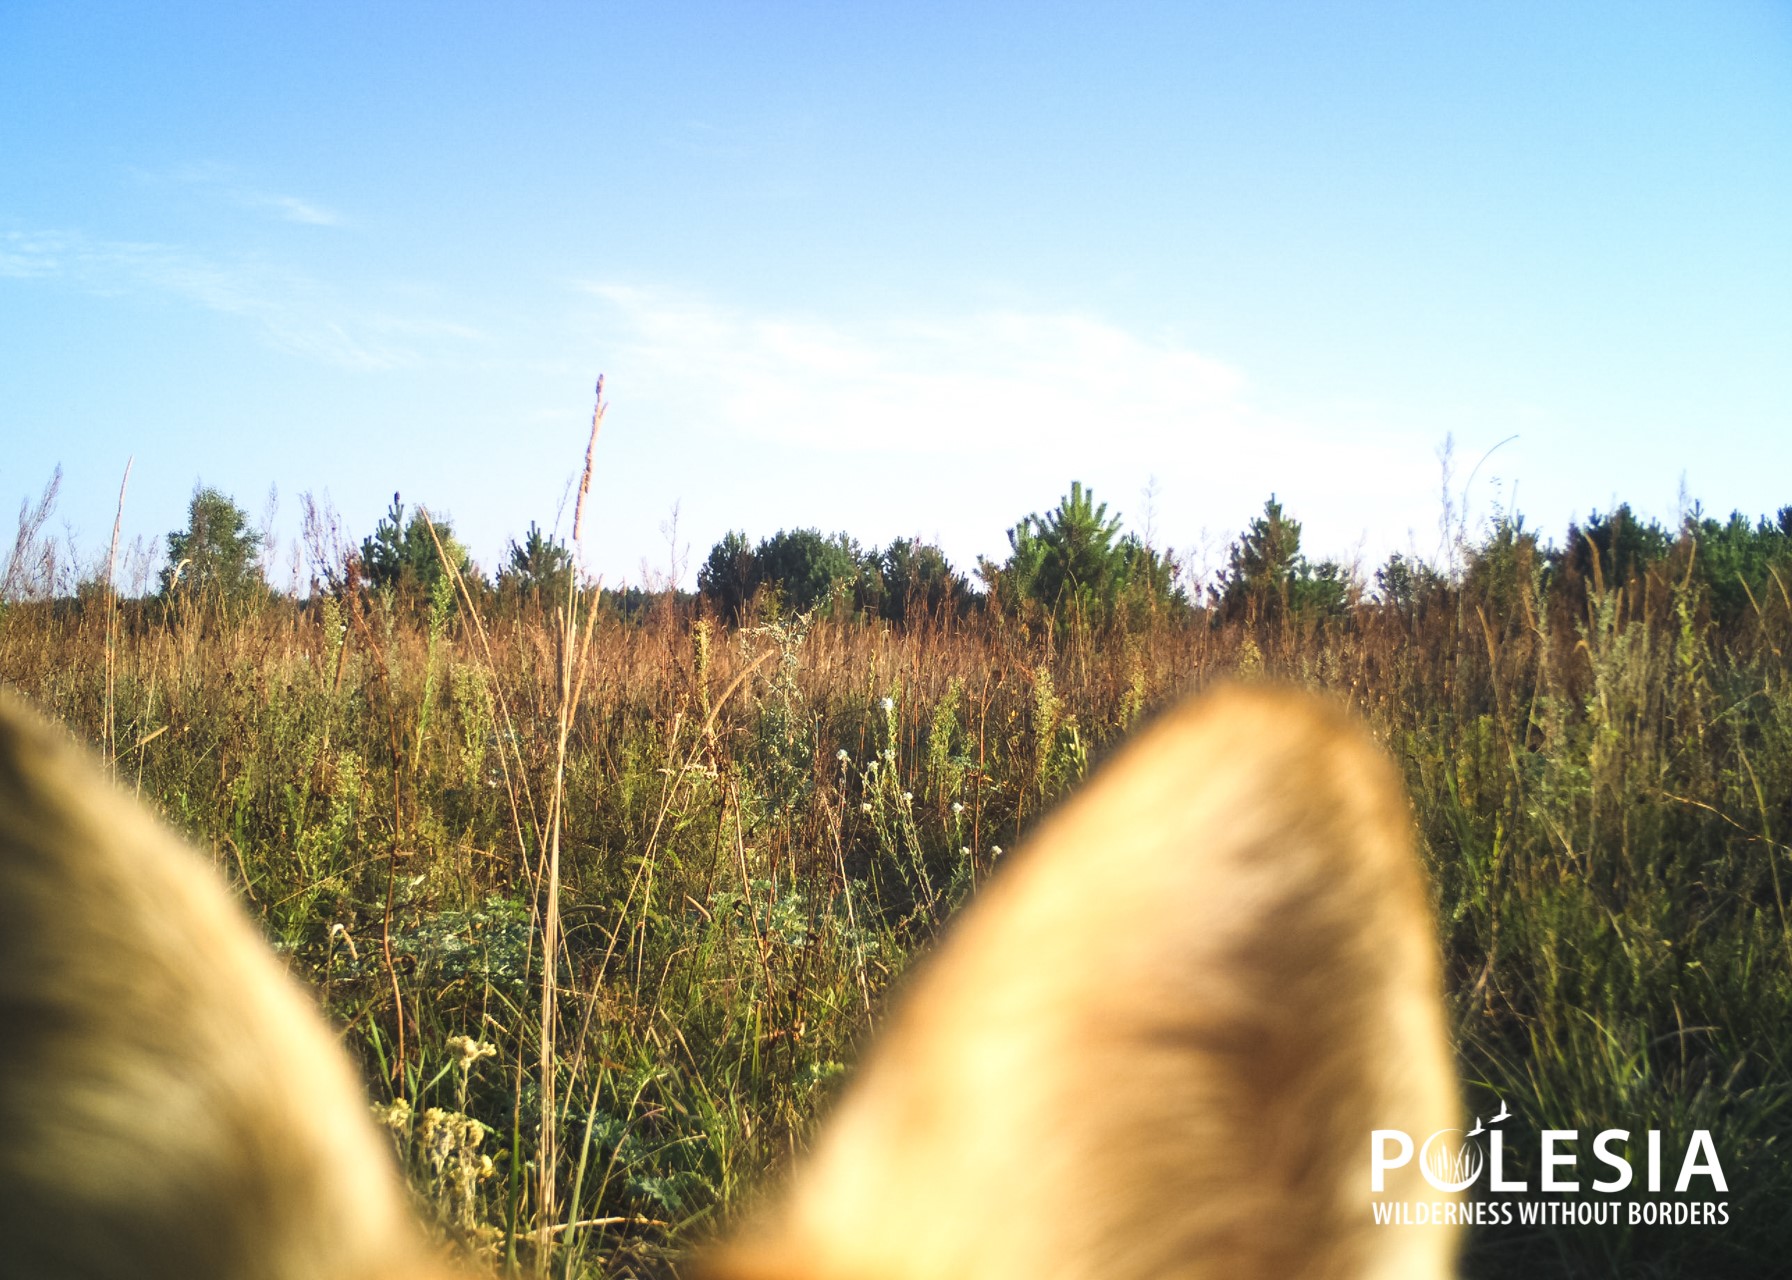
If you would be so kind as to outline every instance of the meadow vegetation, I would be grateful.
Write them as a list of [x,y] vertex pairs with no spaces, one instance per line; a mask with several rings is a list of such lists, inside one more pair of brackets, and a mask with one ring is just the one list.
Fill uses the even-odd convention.
[[214,855],[268,933],[341,1024],[440,1235],[508,1266],[575,1276],[666,1275],[803,1142],[903,970],[1047,808],[1152,711],[1217,681],[1275,679],[1329,691],[1356,706],[1405,771],[1428,864],[1471,1112],[1510,1106],[1507,1146],[1534,1188],[1539,1129],[1661,1128],[1675,1160],[1692,1128],[1711,1130],[1729,1183],[1727,1227],[1481,1228],[1470,1239],[1468,1275],[1754,1276],[1784,1267],[1792,1199],[1792,681],[1792,508],[1768,520],[1687,518],[1669,529],[1619,510],[1570,528],[1558,548],[1503,516],[1434,563],[1396,556],[1370,577],[1301,555],[1299,525],[1272,499],[1210,583],[1196,583],[1076,487],[1055,511],[1017,523],[1006,560],[981,564],[976,591],[934,548],[904,541],[870,553],[813,531],[724,539],[704,563],[698,598],[667,589],[622,599],[577,583],[569,550],[534,527],[492,582],[481,580],[447,530],[398,505],[359,546],[314,525],[314,582],[300,599],[231,576],[257,540],[204,492],[160,591],[119,599],[104,582],[69,582],[26,511],[0,603],[0,674],[106,754],[118,778]]

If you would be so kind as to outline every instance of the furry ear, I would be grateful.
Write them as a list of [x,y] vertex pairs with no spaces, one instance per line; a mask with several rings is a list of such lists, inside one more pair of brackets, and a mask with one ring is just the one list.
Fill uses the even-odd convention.
[[[1451,1273],[1458,1240],[1453,1228],[1375,1226],[1371,1190],[1371,1132],[1383,1128],[1424,1136],[1459,1125],[1457,1091],[1443,1013],[1432,907],[1413,845],[1407,801],[1394,769],[1361,728],[1336,709],[1294,692],[1237,688],[1204,698],[1162,719],[1050,819],[979,896],[911,982],[782,1201],[710,1263],[714,1280],[883,1280],[1135,1278],[1439,1277]],[[1412,1162],[1388,1175],[1387,1200],[1442,1201]]]
[[377,1133],[352,1068],[310,1000],[287,975],[211,867],[119,791],[55,729],[0,690],[0,1135],[0,1232],[7,1275],[94,1280],[348,1280],[422,1277],[438,1270],[412,1223],[389,1144]]

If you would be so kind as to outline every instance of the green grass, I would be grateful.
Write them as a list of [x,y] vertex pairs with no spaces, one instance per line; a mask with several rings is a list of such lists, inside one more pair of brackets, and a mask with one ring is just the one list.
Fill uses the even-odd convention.
[[[39,602],[0,609],[0,675],[99,744],[111,714],[118,777],[210,850],[294,965],[321,990],[390,1119],[427,1212],[444,1235],[528,1269],[546,1229],[552,1270],[578,1276],[664,1275],[801,1144],[902,969],[1045,809],[1151,709],[1240,673],[1331,689],[1358,707],[1404,769],[1438,898],[1438,922],[1471,1110],[1509,1103],[1508,1148],[1533,1159],[1541,1127],[1663,1128],[1675,1161],[1691,1128],[1711,1129],[1730,1184],[1727,1228],[1481,1228],[1470,1241],[1468,1275],[1752,1276],[1780,1268],[1792,1242],[1792,937],[1784,901],[1792,888],[1792,695],[1784,656],[1792,625],[1771,599],[1720,628],[1696,587],[1663,564],[1620,587],[1545,592],[1535,578],[1486,576],[1405,606],[1215,627],[1203,617],[1130,636],[1053,632],[1006,617],[900,632],[869,621],[795,621],[730,632],[666,607],[628,624],[599,611],[588,649],[579,649],[564,764],[559,757],[562,635],[543,613],[485,618],[485,640],[441,600],[406,612],[378,599],[271,604],[228,621],[127,606],[111,642],[104,607]],[[542,1071],[543,873],[557,773],[563,790],[552,1050]],[[553,1098],[554,1204],[540,1204],[544,1098]]]

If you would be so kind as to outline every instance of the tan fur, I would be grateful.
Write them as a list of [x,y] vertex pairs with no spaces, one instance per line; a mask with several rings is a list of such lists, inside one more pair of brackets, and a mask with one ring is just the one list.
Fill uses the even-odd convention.
[[[1383,1127],[1424,1135],[1459,1124],[1430,906],[1398,777],[1364,732],[1339,712],[1293,692],[1231,689],[1174,712],[1119,755],[996,876],[917,975],[781,1204],[713,1262],[710,1277],[747,1280],[1042,1280],[1164,1278],[1441,1277],[1453,1269],[1454,1230],[1373,1226],[1370,1208],[1370,1133]],[[1413,1163],[1389,1178],[1388,1198],[1437,1201]]]
[[436,1270],[411,1221],[389,1143],[376,1132],[351,1067],[307,996],[288,977],[213,870],[115,788],[56,731],[0,690],[0,1273],[49,1280],[165,1277],[169,1280],[403,1280]]

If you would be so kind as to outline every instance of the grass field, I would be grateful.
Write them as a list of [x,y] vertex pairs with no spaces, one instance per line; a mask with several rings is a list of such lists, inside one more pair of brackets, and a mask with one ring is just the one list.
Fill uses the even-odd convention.
[[1544,575],[1523,544],[1489,542],[1459,575],[1402,600],[1224,621],[1202,610],[1125,630],[1076,627],[994,609],[901,628],[857,617],[767,618],[733,629],[669,597],[626,619],[600,605],[570,628],[553,610],[410,605],[370,592],[212,614],[88,596],[0,607],[0,674],[112,758],[118,777],[209,850],[340,1023],[441,1234],[511,1265],[579,1276],[664,1275],[799,1146],[905,966],[1046,810],[1152,711],[1217,681],[1271,679],[1327,690],[1356,706],[1404,770],[1437,896],[1437,919],[1471,1112],[1509,1105],[1508,1147],[1535,1188],[1540,1129],[1663,1129],[1670,1177],[1692,1129],[1709,1129],[1729,1183],[1724,1227],[1479,1227],[1471,1238],[1467,1274],[1701,1276],[1779,1273],[1792,1244],[1792,939],[1792,691],[1784,569],[1725,614],[1688,534],[1628,574]]

